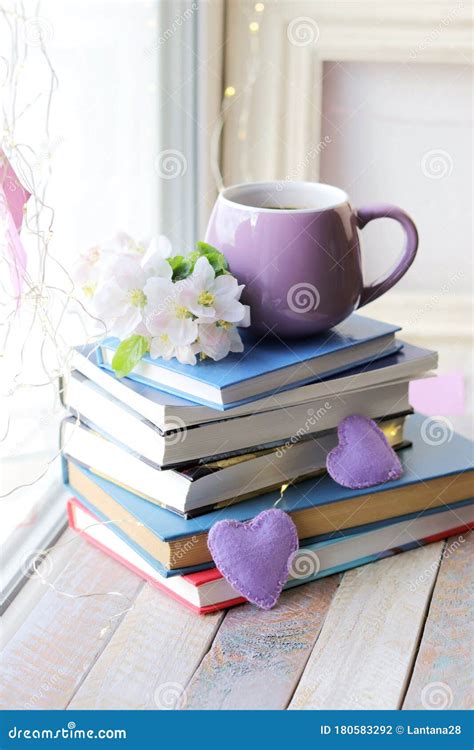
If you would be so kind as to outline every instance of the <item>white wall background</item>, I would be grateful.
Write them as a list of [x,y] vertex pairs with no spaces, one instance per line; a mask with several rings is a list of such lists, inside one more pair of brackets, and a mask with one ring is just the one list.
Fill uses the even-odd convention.
[[[419,229],[420,243],[417,260],[407,275],[397,286],[397,292],[436,291],[451,277],[456,275],[455,291],[468,294],[472,288],[472,240],[471,217],[473,202],[472,171],[473,158],[472,137],[472,75],[469,66],[428,64],[359,63],[345,62],[343,64],[325,63],[323,93],[323,136],[330,136],[331,142],[321,155],[320,180],[344,187],[352,198],[355,206],[380,201],[395,203],[411,214]],[[384,272],[399,252],[402,232],[392,220],[379,220],[364,229],[365,268],[369,277],[374,278]]]

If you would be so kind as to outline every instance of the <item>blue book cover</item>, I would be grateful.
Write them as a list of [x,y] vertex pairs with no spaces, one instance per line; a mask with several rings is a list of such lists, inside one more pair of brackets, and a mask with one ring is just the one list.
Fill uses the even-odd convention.
[[[445,476],[461,474],[473,468],[473,445],[471,441],[455,433],[445,442],[437,444],[430,438],[426,427],[428,418],[418,415],[409,416],[405,434],[412,443],[413,447],[400,450],[398,454],[405,471],[401,478],[372,488],[356,490],[343,487],[335,482],[327,475],[310,479],[289,487],[277,505],[281,510],[293,513],[311,508],[344,501],[363,495],[373,494],[424,482]],[[272,492],[190,519],[185,519],[150,502],[104,479],[81,467],[81,471],[127,511],[161,540],[168,542],[208,532],[214,523],[222,519],[249,520],[262,511],[274,506],[279,499],[279,492]],[[474,486],[472,492],[465,498],[474,496]],[[78,492],[71,486],[73,494]]]
[[[181,364],[175,360],[152,359],[147,353],[128,377],[195,402],[216,408],[227,409],[269,394],[285,390],[326,377],[394,353],[401,348],[401,344],[394,343],[393,336],[401,328],[354,314],[333,329],[310,338],[304,338],[283,342],[270,334],[256,341],[243,331],[244,352],[230,354],[223,360],[215,362],[207,358],[194,366]],[[97,353],[98,362],[103,367],[111,369],[108,352],[113,354],[119,343],[117,339],[110,338],[103,341]],[[365,356],[357,349],[380,339],[380,348]],[[344,356],[345,361],[331,367],[330,362],[334,355]],[[204,388],[203,395],[194,392],[193,381]],[[272,374],[278,383],[268,388],[268,378]],[[245,395],[240,395],[239,386],[245,386]],[[290,378],[295,367],[298,373]]]
[[[360,374],[395,366],[408,364],[423,360],[431,355],[433,362],[428,366],[432,368],[436,367],[436,352],[401,341],[398,343],[404,347],[391,354],[387,354],[381,358],[374,359],[363,365],[351,367],[350,372],[341,371],[329,377],[325,376],[320,378],[321,381],[336,380],[348,376],[355,376]],[[160,390],[139,380],[135,380],[130,377],[125,377],[119,381],[124,386],[140,396],[157,405],[193,408],[199,408],[198,404],[182,397]],[[99,367],[101,362],[96,345],[77,346],[77,351],[89,360],[93,364]],[[103,366],[102,370],[106,377],[115,380],[114,372]]]
[[[332,544],[344,538],[354,537],[392,525],[442,513],[449,509],[454,511],[474,504],[473,498],[448,504],[442,506],[391,518],[376,522],[346,529],[305,539],[300,545],[300,549],[310,548],[316,550],[325,544]],[[114,532],[124,541],[161,575],[166,578],[180,575],[184,575],[216,567],[213,562],[203,563],[199,565],[170,569],[165,568],[157,559],[124,532],[121,528],[108,524],[113,528]],[[394,553],[392,549],[386,551],[355,560],[343,565],[328,569],[320,574],[304,579],[305,582],[363,565]],[[108,518],[91,503],[78,495],[82,505],[103,522],[108,522]],[[398,552],[412,547],[420,546],[419,541],[414,540],[413,545],[408,545],[397,547]],[[295,579],[286,583],[285,588],[297,585],[299,580]]]

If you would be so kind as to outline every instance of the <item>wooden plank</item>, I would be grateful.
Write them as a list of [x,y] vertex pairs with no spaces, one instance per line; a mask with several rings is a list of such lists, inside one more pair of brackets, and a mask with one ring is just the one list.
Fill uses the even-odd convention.
[[281,709],[286,708],[317,637],[339,581],[339,576],[333,576],[310,584],[285,592],[274,609],[264,612],[251,605],[245,605],[229,611],[210,650],[188,686],[186,709]]
[[52,547],[48,549],[44,562],[36,561],[36,573],[25,583],[1,617],[0,642],[0,652],[4,649],[10,638],[14,637],[21,626],[33,609],[48,589],[41,580],[42,570],[49,580],[54,580],[66,566],[69,561],[77,543],[77,534],[68,527]]
[[432,589],[443,544],[437,543],[393,557],[388,558],[346,573],[333,601],[316,644],[290,706],[291,709],[397,709],[401,704]]
[[474,533],[451,537],[446,544],[413,674],[403,707],[405,709],[474,709],[472,686],[472,644],[474,640],[472,566],[474,551]]
[[[71,546],[71,558],[68,564],[54,581],[55,590],[48,588],[15,635],[8,643],[0,656],[2,683],[0,690],[0,707],[4,709],[63,709],[83,678],[105,646],[124,613],[132,605],[138,591],[144,585],[142,580],[121,565],[78,537]],[[103,592],[115,592],[106,596]]]
[[146,585],[137,598],[135,606],[128,614],[69,705],[70,709],[180,709],[186,705],[186,685],[206,652],[224,616],[222,612],[204,616],[194,613],[151,586]]

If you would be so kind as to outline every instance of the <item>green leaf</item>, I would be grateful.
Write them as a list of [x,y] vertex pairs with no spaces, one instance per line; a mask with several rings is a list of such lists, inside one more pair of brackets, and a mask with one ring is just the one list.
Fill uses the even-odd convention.
[[138,335],[133,335],[120,343],[114,355],[112,362],[112,367],[117,377],[124,377],[131,372],[142,357],[149,349],[149,342],[146,337]]
[[191,255],[199,254],[197,255],[206,257],[214,269],[216,276],[226,273],[228,269],[228,264],[226,258],[221,252],[211,245],[202,241],[198,241],[196,244],[197,250]]
[[190,271],[191,273],[194,269],[195,264],[199,257],[201,257],[201,253],[197,250],[192,252],[188,255],[186,257],[190,264]]
[[171,267],[173,272],[172,281],[178,281],[187,278],[193,271],[197,260],[201,257],[206,257],[213,268],[215,272],[216,276],[226,273],[228,269],[228,265],[224,255],[214,247],[204,242],[196,242],[197,249],[186,256],[178,255],[168,258],[167,260]]
[[197,241],[196,246],[197,252],[201,255],[206,255],[209,253],[215,252],[219,252],[216,248],[211,245],[207,243],[202,241]]
[[223,254],[218,251],[215,251],[211,253],[206,253],[205,257],[206,257],[213,268],[217,277],[227,272],[228,265],[226,260]]
[[177,255],[167,259],[172,269],[173,273],[173,281],[181,280],[189,276],[192,271],[194,264],[190,262],[189,257],[187,256]]

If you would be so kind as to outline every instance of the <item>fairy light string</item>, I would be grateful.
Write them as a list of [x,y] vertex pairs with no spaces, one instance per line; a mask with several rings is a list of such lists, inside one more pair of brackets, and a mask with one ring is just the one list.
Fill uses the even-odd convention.
[[[48,190],[52,173],[51,154],[51,115],[58,79],[46,45],[46,36],[40,4],[36,3],[34,15],[26,14],[23,2],[0,4],[0,34],[9,55],[0,55],[1,112],[2,126],[1,145],[21,182],[31,195],[24,215],[22,236],[27,244],[28,258],[27,270],[23,274],[23,288],[19,306],[7,280],[10,259],[5,255],[5,243],[2,238],[0,285],[0,359],[11,364],[12,370],[3,381],[0,395],[5,404],[22,390],[52,388],[56,400],[60,397],[59,381],[67,383],[73,353],[62,326],[69,311],[76,310],[86,331],[87,320],[100,332],[87,338],[89,343],[98,342],[108,330],[105,323],[91,315],[74,292],[74,285],[68,269],[51,252],[50,246],[54,236],[55,209],[48,201]],[[106,596],[123,598],[128,606],[123,610],[114,614],[101,629],[98,637],[103,638],[111,629],[113,620],[121,617],[133,608],[133,601],[119,590],[96,591],[77,594],[57,586],[45,574],[38,564],[54,547],[43,551],[30,567],[44,585],[58,595],[70,599]],[[26,114],[35,116],[35,136],[42,132],[43,140],[39,151],[30,143],[23,143],[16,136]],[[0,496],[3,500],[22,489],[36,484],[48,471],[61,453],[55,449],[33,480],[20,482]],[[31,100],[26,99],[30,89],[26,73],[31,70],[31,66],[44,67],[46,83],[31,93]],[[0,445],[7,444],[15,420],[9,409],[1,429]],[[30,350],[38,340],[42,343],[34,357],[35,378],[28,372],[27,363]],[[52,268],[65,282],[65,288],[50,278]],[[55,550],[72,542],[79,544],[79,537],[54,544]],[[34,33],[33,46],[29,36]],[[80,422],[76,415],[75,424]]]
[[[68,270],[51,252],[51,244],[54,238],[55,209],[48,201],[48,190],[52,173],[51,152],[51,119],[54,96],[58,87],[58,78],[47,48],[47,34],[43,29],[40,3],[36,3],[34,15],[26,14],[23,1],[0,5],[1,33],[7,33],[9,54],[0,56],[2,146],[25,188],[31,193],[23,223],[23,232],[30,248],[34,238],[34,254],[28,260],[28,267],[24,275],[24,289],[19,310],[4,278],[0,275],[1,294],[0,321],[2,337],[0,357],[4,358],[20,334],[18,346],[18,363],[3,396],[11,398],[22,389],[52,387],[59,394],[58,382],[67,383],[73,353],[62,332],[62,322],[73,307],[85,327],[84,319],[101,328],[99,333],[87,337],[89,342],[98,343],[107,331],[106,323],[92,317],[74,291],[74,285]],[[244,179],[251,179],[247,140],[253,92],[260,65],[260,32],[265,9],[264,2],[257,2],[247,14],[246,20],[250,41],[245,77],[242,88],[228,81],[224,89],[220,111],[211,137],[211,167],[218,190],[224,187],[220,156],[222,135],[228,115],[234,107],[239,106],[237,129],[239,144],[239,167]],[[129,606],[114,615],[100,631],[99,637],[103,638],[111,629],[113,619],[123,616],[134,608],[133,600],[117,590],[76,593],[55,585],[34,561],[33,570],[43,584],[57,595],[73,600],[100,596],[123,597]],[[34,112],[37,119],[37,132],[43,130],[43,144],[39,149],[17,140],[18,125],[26,115]],[[29,65],[40,65],[40,60],[46,72],[47,85],[32,93],[30,101],[20,104],[28,87],[25,74]],[[38,360],[42,377],[34,379],[25,376],[28,346],[39,336],[42,340]],[[35,483],[44,476],[61,453],[58,449],[44,464],[42,471],[31,481],[18,484],[2,495],[1,499]],[[27,27],[36,30],[34,60],[28,41]],[[52,266],[66,281],[65,288],[49,278]],[[79,536],[43,551],[39,561],[53,549],[81,541]],[[13,419],[7,419],[0,443],[7,443]],[[25,330],[21,330],[26,310],[31,314]],[[116,521],[98,521],[92,525],[107,525]],[[288,485],[282,485],[279,503]],[[75,425],[79,425],[79,416],[75,414]]]
[[260,34],[266,4],[257,1],[254,6],[246,11],[246,21],[249,37],[249,50],[246,62],[246,71],[244,83],[240,88],[231,81],[225,83],[220,112],[216,120],[211,137],[211,170],[215,181],[216,187],[219,192],[225,187],[221,163],[221,145],[225,127],[230,111],[238,108],[237,131],[237,136],[239,143],[239,180],[251,181],[252,177],[248,146],[248,132],[254,88],[257,80],[260,67]]

